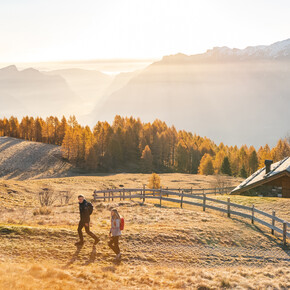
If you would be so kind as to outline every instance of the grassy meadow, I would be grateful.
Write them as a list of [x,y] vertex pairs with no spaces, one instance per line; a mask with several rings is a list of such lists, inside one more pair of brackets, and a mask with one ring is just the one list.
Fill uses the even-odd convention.
[[[90,199],[94,190],[112,187],[140,187],[148,182],[149,174],[116,174],[115,175],[87,176],[19,181],[15,180],[1,180],[0,185],[0,289],[7,289],[191,289],[286,289],[290,287],[290,248],[282,248],[281,236],[271,236],[268,229],[250,224],[249,221],[237,218],[227,218],[225,214],[209,210],[203,213],[202,208],[187,205],[182,210],[174,203],[164,203],[162,208],[153,202],[142,204],[141,200],[127,201],[96,202],[94,212],[91,219],[92,229],[102,240],[98,245],[94,246],[92,241],[84,232],[85,242],[83,248],[77,248],[73,245],[78,239],[76,230],[79,217],[76,195],[83,193]],[[177,174],[160,174],[163,187],[192,188],[214,187],[218,180],[213,176]],[[110,222],[110,210],[115,206],[125,218],[125,228],[120,244],[123,257],[120,263],[114,262],[114,254],[107,245]],[[259,208],[265,210],[276,209],[277,215],[289,220],[290,201],[285,199],[230,196],[233,202],[249,205],[253,202]],[[63,204],[57,199],[53,205],[45,209],[40,208],[38,194],[44,188],[50,188],[57,194],[69,191],[72,197],[68,204]],[[241,180],[229,177],[225,182],[231,186],[238,184]],[[225,199],[226,195],[215,197]]]

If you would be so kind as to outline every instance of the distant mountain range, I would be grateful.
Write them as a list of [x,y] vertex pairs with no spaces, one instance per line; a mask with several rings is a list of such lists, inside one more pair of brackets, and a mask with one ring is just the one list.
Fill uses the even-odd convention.
[[290,60],[290,39],[287,40],[276,42],[268,46],[263,45],[255,46],[250,46],[244,49],[238,49],[236,48],[232,49],[225,46],[223,47],[214,47],[213,49],[209,49],[206,53],[188,56],[184,54],[179,54],[171,56],[165,56],[162,61],[165,63],[170,62],[170,63],[175,62],[184,62],[188,63],[195,62],[211,62],[218,61],[216,62],[225,61],[237,61],[276,60]]
[[116,114],[125,115],[132,115],[146,121],[153,121],[156,117],[174,125],[179,129],[185,129],[201,135],[205,135],[217,142],[221,141],[231,145],[252,144],[256,146],[267,143],[274,145],[278,138],[285,136],[290,130],[289,114],[290,102],[290,38],[267,46],[255,46],[242,49],[231,49],[227,47],[216,47],[204,53],[190,56],[182,54],[166,56],[161,60],[153,63],[144,69],[137,72],[123,73],[116,76],[107,75],[100,72],[78,69],[57,70],[48,72],[40,72],[33,69],[18,71],[14,65],[0,70],[0,93],[1,109],[0,114],[28,114],[33,111],[39,114],[74,113],[83,122],[93,125],[99,120],[105,120],[112,121]]
[[20,71],[13,65],[0,69],[0,85],[1,115],[36,115],[45,116],[51,113],[59,115],[64,113],[68,114],[72,107],[71,105],[76,102],[78,98],[74,92],[69,87],[64,79],[57,75],[50,76],[43,74],[37,70],[31,68]]

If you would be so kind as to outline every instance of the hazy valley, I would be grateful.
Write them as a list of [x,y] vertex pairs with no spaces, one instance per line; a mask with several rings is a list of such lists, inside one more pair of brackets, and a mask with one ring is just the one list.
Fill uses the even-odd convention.
[[179,129],[184,129],[210,138],[218,143],[222,141],[227,144],[245,144],[257,146],[266,143],[273,145],[281,137],[286,136],[289,132],[289,116],[290,99],[289,95],[290,61],[290,39],[267,46],[250,47],[243,50],[224,48],[215,48],[199,55],[188,56],[181,54],[167,56],[143,69],[114,75],[109,75],[98,71],[78,68],[70,68],[40,72],[34,69],[28,69],[20,71],[14,66],[7,67],[0,70],[0,86],[1,116],[8,116],[12,115],[20,116],[29,114],[34,116],[67,115],[75,114],[82,124],[88,124],[93,127],[98,120],[112,121],[116,114],[124,116],[131,115],[139,117],[144,121],[151,121],[157,118],[174,125]]

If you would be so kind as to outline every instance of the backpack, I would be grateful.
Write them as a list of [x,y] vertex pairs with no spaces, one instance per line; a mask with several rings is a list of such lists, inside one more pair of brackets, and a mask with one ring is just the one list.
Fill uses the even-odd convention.
[[121,231],[124,230],[124,223],[125,225],[124,219],[122,216],[120,219],[120,229]]
[[87,205],[89,214],[90,216],[93,212],[93,208],[94,210],[92,203],[91,202],[87,202]]

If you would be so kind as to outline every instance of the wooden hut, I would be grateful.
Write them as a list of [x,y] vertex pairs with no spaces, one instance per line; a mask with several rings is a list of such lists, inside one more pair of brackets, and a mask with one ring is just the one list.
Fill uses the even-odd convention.
[[265,167],[258,170],[245,180],[230,193],[232,194],[257,195],[270,196],[277,196],[281,197],[290,198],[290,157],[287,157],[282,160],[273,164],[273,160],[265,160]]

